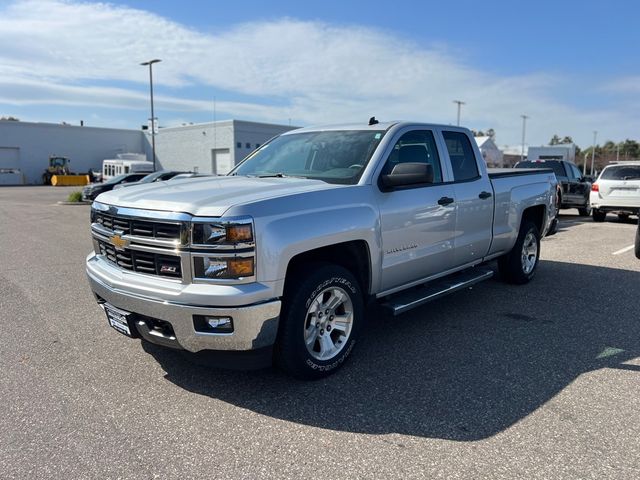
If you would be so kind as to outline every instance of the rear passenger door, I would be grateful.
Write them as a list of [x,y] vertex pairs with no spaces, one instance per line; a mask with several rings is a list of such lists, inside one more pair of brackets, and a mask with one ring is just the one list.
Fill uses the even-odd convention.
[[480,260],[488,253],[492,238],[493,217],[494,209],[493,189],[482,157],[476,154],[470,139],[467,134],[461,131],[453,131],[443,130],[442,134],[452,171],[456,210],[456,224],[454,242],[454,262],[457,267]]

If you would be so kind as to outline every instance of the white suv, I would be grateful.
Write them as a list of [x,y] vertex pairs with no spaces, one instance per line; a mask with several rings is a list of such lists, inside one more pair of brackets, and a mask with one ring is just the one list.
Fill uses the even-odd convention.
[[599,222],[604,221],[607,213],[617,213],[620,219],[627,219],[631,214],[638,215],[640,211],[640,160],[631,162],[618,162],[605,167],[591,189],[590,198],[593,220]]

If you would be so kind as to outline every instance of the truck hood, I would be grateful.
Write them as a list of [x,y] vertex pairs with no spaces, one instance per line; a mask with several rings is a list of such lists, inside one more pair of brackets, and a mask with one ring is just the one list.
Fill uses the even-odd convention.
[[96,198],[97,202],[116,206],[151,210],[181,212],[199,216],[207,216],[220,217],[231,207],[277,197],[321,190],[338,188],[342,185],[330,184],[317,180],[294,178],[262,178],[235,176],[224,176],[158,182],[118,189],[103,193]]

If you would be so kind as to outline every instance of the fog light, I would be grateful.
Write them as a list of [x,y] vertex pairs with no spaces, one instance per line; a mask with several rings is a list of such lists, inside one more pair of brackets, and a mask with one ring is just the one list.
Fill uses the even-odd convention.
[[232,317],[226,316],[213,316],[193,315],[194,328],[197,332],[206,333],[233,333],[234,330]]
[[211,328],[230,329],[232,325],[232,319],[229,317],[205,317],[207,322]]

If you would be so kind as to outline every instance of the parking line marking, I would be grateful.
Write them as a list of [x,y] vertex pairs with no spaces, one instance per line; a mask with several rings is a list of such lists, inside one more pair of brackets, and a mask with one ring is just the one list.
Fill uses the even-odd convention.
[[612,255],[618,255],[624,253],[633,249],[634,247],[634,245],[630,245],[630,246],[623,248],[617,251],[612,253]]

